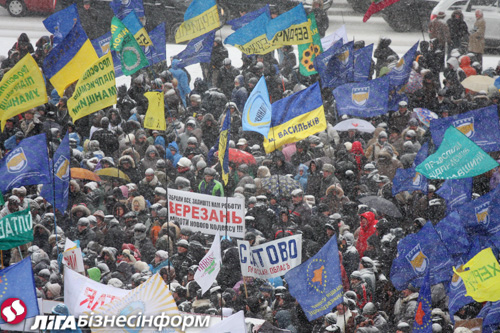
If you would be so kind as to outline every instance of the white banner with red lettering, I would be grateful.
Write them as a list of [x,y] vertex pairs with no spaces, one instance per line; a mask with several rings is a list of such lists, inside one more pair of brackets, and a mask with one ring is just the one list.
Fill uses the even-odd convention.
[[298,234],[268,242],[260,245],[250,246],[249,242],[238,240],[238,248],[242,275],[246,276],[266,279],[285,275],[288,271],[301,264],[302,246],[302,235]]
[[82,275],[66,267],[64,271],[64,302],[68,307],[70,313],[76,317],[85,312],[89,313],[100,307],[125,296],[130,290],[124,290],[97,282]]
[[214,196],[177,190],[168,189],[168,199],[169,217],[179,223],[180,227],[186,226],[190,227],[194,232],[199,231],[203,233],[214,235],[219,231],[221,235],[225,235],[227,227],[227,235],[231,237],[244,238],[245,230],[245,206],[243,198],[223,197]]

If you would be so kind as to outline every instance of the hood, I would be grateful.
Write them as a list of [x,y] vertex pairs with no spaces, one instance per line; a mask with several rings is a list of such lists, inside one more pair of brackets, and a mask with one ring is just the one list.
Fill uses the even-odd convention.
[[281,310],[276,313],[275,317],[278,324],[278,328],[282,328],[282,329],[286,328],[290,325],[292,324],[290,311],[285,310]]
[[172,62],[172,67],[173,69],[177,69],[180,67],[178,67],[180,60],[178,59],[173,59]]
[[314,173],[311,170],[311,165],[314,164],[316,165],[316,173],[320,173],[322,169],[323,165],[323,160],[322,160],[319,158],[316,159],[311,161],[309,165],[309,171],[312,175]]
[[206,124],[207,121],[211,121],[213,125],[214,124],[216,123],[214,116],[210,113],[208,113],[204,115],[202,122],[202,124]]
[[265,166],[260,166],[257,171],[257,178],[266,178],[271,176],[269,168]]
[[354,235],[351,233],[346,233],[343,235],[343,239],[347,242],[346,243],[347,246],[351,246],[354,245]]
[[100,254],[103,257],[106,253],[109,256],[111,261],[114,262],[116,261],[115,254],[114,256],[114,251],[109,248],[110,247],[107,247],[103,248]]
[[142,211],[146,209],[146,204],[145,200],[143,196],[136,196],[132,201],[132,210],[136,201],[139,205],[139,211]]
[[368,221],[368,228],[371,228],[375,226],[378,221],[375,218],[375,216],[373,212],[369,211],[362,214],[359,216],[365,217]]
[[152,151],[153,152],[156,154],[156,158],[160,157],[159,156],[157,148],[153,145],[152,145],[148,146],[148,147],[146,151],[146,158],[147,156],[149,159],[149,155]]
[[97,282],[99,282],[101,279],[101,274],[100,270],[96,267],[94,267],[87,270],[87,271],[89,278]]
[[466,55],[460,57],[460,67],[469,67],[471,63],[470,57]]
[[121,157],[120,157],[118,162],[119,166],[123,160],[128,160],[130,163],[133,169],[134,167],[135,169],[135,162],[133,158],[129,155],[125,155]]
[[298,168],[298,171],[302,170],[304,172],[303,176],[307,176],[308,172],[308,167],[304,164],[300,164]]
[[459,64],[457,59],[454,57],[450,57],[447,61],[447,63],[451,65],[455,70],[459,68]]
[[357,141],[356,141],[352,143],[351,153],[355,154],[362,155],[364,154],[361,142]]
[[170,151],[170,148],[174,147],[172,148],[176,149],[177,153],[179,153],[179,149],[177,143],[175,142],[170,142],[172,143],[169,143],[168,148]]

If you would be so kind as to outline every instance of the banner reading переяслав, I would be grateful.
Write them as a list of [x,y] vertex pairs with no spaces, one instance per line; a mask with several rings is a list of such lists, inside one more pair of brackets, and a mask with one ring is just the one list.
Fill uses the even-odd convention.
[[71,117],[74,121],[92,113],[114,104],[117,102],[117,97],[114,67],[111,52],[109,52],[93,64],[85,71],[75,87],[75,91],[68,101],[68,111]]

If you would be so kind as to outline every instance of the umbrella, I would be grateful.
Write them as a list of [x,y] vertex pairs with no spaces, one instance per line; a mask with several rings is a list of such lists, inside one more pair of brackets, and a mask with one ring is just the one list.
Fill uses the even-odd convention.
[[375,196],[367,196],[359,199],[360,202],[370,207],[375,209],[379,212],[386,215],[394,217],[402,217],[401,213],[395,205],[390,201],[381,197]]
[[80,168],[71,168],[70,170],[71,178],[76,179],[84,179],[99,182],[101,181],[100,177],[91,171],[86,169]]
[[494,85],[495,80],[492,78],[488,76],[480,75],[471,75],[461,82],[462,86],[467,89],[477,92],[483,91],[487,92],[490,85]]
[[94,172],[102,178],[111,178],[123,180],[129,183],[131,182],[129,177],[125,173],[120,170],[116,168],[105,168]]
[[357,130],[361,132],[372,133],[375,131],[375,127],[369,122],[365,120],[355,118],[349,119],[342,121],[332,128],[338,131],[347,131],[353,129]]
[[413,110],[417,115],[418,119],[427,127],[431,126],[430,125],[431,120],[436,119],[438,119],[438,115],[433,112],[427,109],[423,108],[414,108]]
[[[299,183],[292,178],[288,176],[278,175],[273,175],[267,178],[263,178],[261,182],[263,188],[277,196],[281,195],[282,196],[291,196],[291,192],[296,189],[300,189],[301,187]],[[279,178],[279,183],[278,181]]]
[[237,165],[243,164],[252,165],[256,165],[256,161],[254,156],[251,154],[247,152],[237,149],[233,148],[229,148],[229,161],[233,162]]

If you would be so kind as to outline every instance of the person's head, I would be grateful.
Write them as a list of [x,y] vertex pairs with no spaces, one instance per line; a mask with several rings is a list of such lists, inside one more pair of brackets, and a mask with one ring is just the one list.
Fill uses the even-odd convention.
[[25,120],[29,120],[27,121],[33,120],[35,112],[35,109],[31,109],[27,111],[24,114],[24,116]]
[[379,134],[378,138],[378,142],[380,145],[384,145],[386,142],[388,138],[387,133],[385,131],[381,131]]
[[7,203],[9,211],[11,212],[15,212],[19,210],[19,207],[21,203],[21,200],[15,195],[11,195],[8,200],[8,203]]
[[405,101],[400,101],[398,104],[398,111],[402,114],[404,114],[407,110],[407,102]]
[[291,196],[292,194],[292,200],[293,204],[299,204],[303,202],[303,192],[301,189],[297,189],[293,191],[292,190]]
[[210,168],[208,167],[204,169],[204,178],[205,182],[209,183],[210,182],[214,179],[216,172],[213,168]]
[[77,224],[77,228],[79,232],[82,232],[89,227],[90,222],[88,218],[84,217],[83,217],[79,219]]
[[478,8],[475,12],[475,15],[476,19],[479,19],[483,17],[483,11],[479,9]]
[[177,252],[182,254],[187,252],[189,248],[189,242],[183,238],[176,243],[177,251]]
[[416,131],[418,127],[419,124],[417,119],[413,118],[412,117],[409,121],[408,125],[411,130]]
[[147,182],[151,182],[154,179],[155,175],[154,170],[152,168],[148,168],[145,172],[145,178]]
[[85,10],[89,10],[91,5],[91,0],[85,0],[83,1],[84,7]]
[[327,163],[325,164],[324,164],[322,169],[323,173],[323,177],[326,178],[330,176],[334,173],[334,169],[333,165]]

